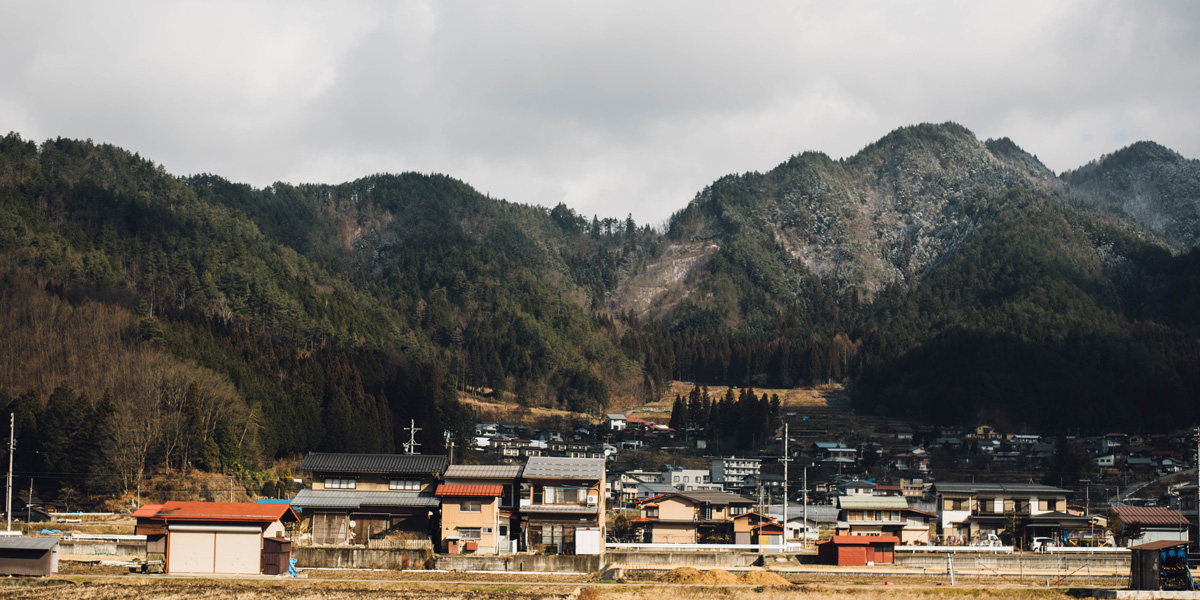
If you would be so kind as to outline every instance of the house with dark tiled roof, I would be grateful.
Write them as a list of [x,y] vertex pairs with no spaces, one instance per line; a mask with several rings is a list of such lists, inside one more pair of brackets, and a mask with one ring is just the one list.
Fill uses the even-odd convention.
[[521,475],[521,487],[518,505],[522,523],[521,546],[526,549],[549,553],[592,554],[602,553],[605,536],[605,459],[544,457],[530,457]]
[[448,466],[447,457],[438,455],[353,454],[314,452],[305,457],[300,470],[307,473],[310,485],[298,493],[291,504],[303,509],[304,518],[310,520],[311,541],[315,544],[342,544],[371,545],[372,540],[382,540],[393,534],[415,534],[428,538],[436,547],[440,533],[436,526],[440,503],[435,493]]
[[949,541],[969,542],[989,533],[998,533],[1003,530],[1010,517],[1031,517],[1056,512],[1065,512],[1067,490],[1040,484],[939,482],[932,485],[931,492],[937,496],[938,532]]
[[720,491],[698,490],[697,491],[669,493],[642,501],[639,507],[642,515],[632,521],[642,532],[642,541],[650,543],[733,543],[732,519],[750,510],[754,504],[753,500],[739,495]]

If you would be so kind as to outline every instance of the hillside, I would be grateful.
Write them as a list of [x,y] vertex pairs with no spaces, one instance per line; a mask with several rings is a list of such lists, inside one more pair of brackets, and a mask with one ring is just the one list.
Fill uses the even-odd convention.
[[1200,160],[1190,160],[1167,148],[1152,142],[1138,142],[1074,170],[1062,174],[1062,180],[1079,192],[1082,199],[1100,209],[1129,216],[1185,249],[1200,245]]
[[[943,423],[988,422],[1051,431],[1151,428],[1200,418],[1200,250],[1179,255],[1180,244],[1127,217],[1125,209],[1098,207],[1095,181],[1138,181],[1137,189],[1176,190],[1194,161],[1139,145],[1140,160],[1108,158],[1060,178],[1008,139],[981,141],[960,125],[902,127],[844,161],[808,151],[766,172],[724,176],[703,190],[658,233],[629,219],[585,217],[562,205],[549,210],[486,196],[448,175],[376,174],[340,185],[276,184],[259,190],[212,175],[173,176],[149,160],[108,145],[60,139],[38,145],[11,134],[0,140],[0,387],[0,405],[18,412],[22,439],[37,453],[18,456],[24,473],[59,473],[75,494],[127,491],[149,473],[195,468],[251,474],[271,459],[311,451],[394,451],[412,419],[425,451],[440,449],[447,430],[464,442],[471,433],[472,409],[499,415],[536,407],[543,415],[600,414],[612,403],[630,407],[663,397],[673,380],[762,390],[844,383],[856,410]],[[1160,211],[1168,235],[1186,213]],[[460,403],[466,391],[489,390],[481,405]],[[92,422],[97,435],[61,437]]]

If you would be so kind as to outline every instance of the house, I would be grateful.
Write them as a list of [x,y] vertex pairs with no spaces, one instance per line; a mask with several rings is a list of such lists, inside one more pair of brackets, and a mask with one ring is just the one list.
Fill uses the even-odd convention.
[[639,482],[636,487],[637,493],[636,500],[639,501],[654,497],[673,493],[679,490],[672,485],[667,483],[657,483]]
[[[795,505],[789,504],[786,527],[789,540],[800,539],[816,540],[822,537],[833,535],[836,531],[839,510],[835,507],[820,505],[809,505],[806,511],[804,505]],[[778,521],[782,521],[783,517],[782,505],[773,505],[768,507],[768,514]]]
[[726,490],[740,489],[744,484],[745,477],[749,475],[759,475],[761,468],[761,459],[753,458],[725,457],[712,458],[711,465],[711,481],[720,485]]
[[610,473],[606,476],[612,490],[608,497],[621,505],[631,504],[638,499],[638,485],[647,482],[658,482],[662,476],[659,472],[639,470],[633,470],[620,473]]
[[872,496],[876,486],[873,482],[856,480],[852,480],[837,484],[837,490],[840,496]]
[[755,504],[752,500],[738,495],[720,491],[672,492],[645,500],[640,504],[641,516],[633,522],[643,529],[643,542],[652,543],[733,543],[732,518],[747,512]]
[[938,530],[940,535],[953,541],[966,542],[988,533],[998,533],[1003,530],[1010,516],[1033,516],[1057,511],[1065,513],[1067,490],[1039,484],[969,483],[940,482],[932,485],[931,492],[937,497]]
[[542,457],[531,457],[522,472],[522,482],[519,500],[519,510],[522,516],[522,536],[525,549],[564,554],[602,554],[605,535],[605,461],[601,459]]
[[263,561],[264,540],[283,540],[285,524],[297,522],[299,518],[289,505],[280,504],[199,502],[168,502],[161,505],[145,505],[133,514],[137,520],[135,533],[147,536],[147,558],[161,556],[167,573],[243,574],[260,574]]
[[[1143,544],[1154,542],[1173,541],[1189,542],[1191,523],[1178,511],[1164,507],[1113,506],[1111,510],[1112,514],[1127,528],[1131,526],[1141,527],[1141,536],[1126,540],[1126,545]],[[1117,527],[1110,518],[1110,526]]]
[[514,551],[514,543],[518,538],[514,520],[515,500],[519,492],[519,479],[524,467],[509,465],[450,465],[445,471],[443,484],[437,486],[435,493],[441,504],[441,526],[442,550],[449,553],[474,552],[485,554],[500,554]]
[[[688,491],[698,489],[708,489],[716,484],[711,483],[710,469],[691,469],[680,466],[664,465],[660,473],[660,481],[673,486],[679,491]],[[719,489],[720,485],[714,486]]]
[[761,473],[757,475],[749,475],[745,477],[743,486],[741,490],[742,494],[751,494],[757,497],[760,493],[770,497],[782,497],[784,490],[784,480],[782,474],[766,473]]
[[772,517],[751,511],[735,516],[731,519],[734,539],[735,544],[744,545],[767,546],[781,546],[783,542],[784,527]]
[[838,510],[837,535],[895,536],[901,544],[928,544],[931,539],[930,531],[935,523],[936,515],[910,508],[905,498],[900,496],[843,496],[838,499]]
[[345,544],[368,545],[370,539],[382,539],[393,532],[428,537],[436,547],[438,531],[435,517],[441,505],[435,492],[447,467],[447,457],[438,455],[347,454],[313,452],[307,455],[299,470],[311,473],[311,487],[301,490],[293,500],[292,505],[302,508],[306,519],[310,519],[312,542],[316,544]]
[[609,429],[613,431],[624,431],[626,428],[627,422],[624,414],[610,414],[612,413],[606,415]]

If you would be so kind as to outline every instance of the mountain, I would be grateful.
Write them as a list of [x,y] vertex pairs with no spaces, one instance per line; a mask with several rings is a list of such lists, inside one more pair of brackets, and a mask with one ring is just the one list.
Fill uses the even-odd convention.
[[[857,410],[947,424],[977,422],[1051,432],[1115,428],[1156,430],[1200,418],[1200,255],[1104,204],[1091,184],[1119,171],[1143,189],[1164,190],[1193,164],[1151,147],[1151,159],[1104,160],[1059,178],[1009,139],[980,141],[965,127],[948,123],[900,128],[846,160],[804,152],[765,172],[725,176],[700,191],[659,233],[628,218],[587,218],[562,205],[547,209],[489,197],[450,176],[412,173],[373,175],[338,185],[286,184],[255,188],[210,174],[177,177],[137,155],[109,145],[60,138],[37,145],[11,133],[0,141],[0,404],[17,414],[22,437],[36,453],[17,457],[28,473],[69,473],[57,493],[110,494],[133,489],[145,474],[192,468],[240,472],[265,487],[264,461],[311,450],[393,452],[415,421],[423,451],[437,451],[450,434],[465,443],[474,419],[457,394],[486,394],[498,400],[599,414],[611,403],[657,399],[669,379],[745,387],[787,387],[836,380],[848,383]],[[718,451],[753,451],[754,435],[711,440]]]
[[1143,141],[1131,145],[1074,170],[1062,174],[1061,179],[1099,209],[1128,215],[1183,248],[1190,248],[1200,244],[1200,160],[1188,159],[1171,150],[1153,142]]

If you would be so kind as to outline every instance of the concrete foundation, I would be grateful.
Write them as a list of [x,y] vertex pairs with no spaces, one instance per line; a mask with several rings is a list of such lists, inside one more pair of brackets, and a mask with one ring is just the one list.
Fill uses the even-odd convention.
[[606,563],[612,565],[620,565],[627,568],[636,568],[671,567],[688,566],[696,568],[714,568],[747,567],[753,566],[763,555],[757,553],[729,551],[719,552],[684,551],[659,551],[609,551],[606,555]]
[[583,573],[591,573],[598,572],[604,564],[604,557],[600,555],[544,555],[516,554],[499,556],[443,555],[436,558],[436,568],[451,571],[487,571]]

